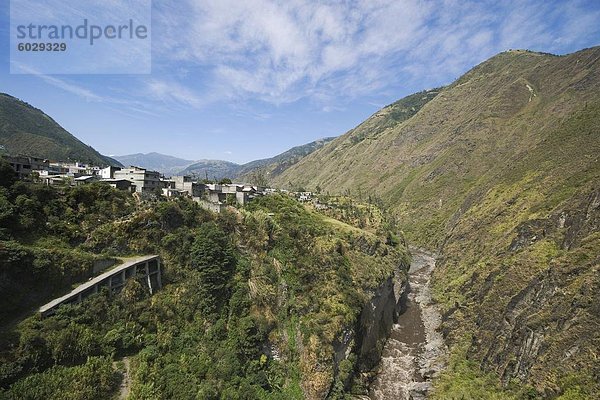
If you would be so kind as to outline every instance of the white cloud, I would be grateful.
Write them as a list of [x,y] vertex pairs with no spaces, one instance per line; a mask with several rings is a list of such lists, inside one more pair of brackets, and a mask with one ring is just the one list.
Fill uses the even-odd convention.
[[87,101],[96,102],[101,102],[105,100],[103,97],[86,88],[52,76],[41,73],[29,66],[13,62],[11,63],[21,72],[33,75],[41,79],[47,83],[84,99]]
[[175,82],[170,82],[159,80],[151,80],[146,83],[146,92],[154,99],[166,103],[173,102],[196,108],[200,106],[202,103],[199,97],[191,90]]
[[[493,1],[425,0],[371,0],[327,1],[291,0],[287,1],[263,0],[185,0],[177,3],[156,2],[152,28],[155,72],[152,79],[140,78],[141,87],[123,96],[140,98],[137,102],[122,100],[133,110],[146,111],[168,106],[199,108],[214,102],[226,102],[243,113],[257,114],[256,118],[269,118],[242,105],[248,98],[278,105],[308,98],[319,104],[319,109],[330,111],[344,106],[347,101],[363,96],[394,96],[404,86],[429,87],[448,82],[476,64],[498,52],[512,47],[555,52],[573,49],[599,33],[600,10],[590,11],[589,1],[552,2],[517,0],[502,2]],[[102,96],[67,81],[45,75],[40,77],[47,82],[90,101],[120,103],[116,98]]]
[[12,63],[15,67],[23,73],[27,73],[40,79],[46,83],[78,97],[88,102],[101,103],[107,106],[113,111],[133,117],[138,119],[141,115],[148,116],[158,116],[154,106],[146,102],[125,98],[122,93],[117,93],[117,95],[111,96],[104,95],[72,82],[50,75],[44,74],[29,66],[13,62]]
[[[529,47],[541,50],[557,50],[578,40],[598,21],[598,15],[589,15],[583,2],[565,2],[561,5],[519,0],[503,2],[490,1],[424,0],[369,0],[316,2],[305,0],[276,1],[264,0],[187,0],[185,9],[164,7],[159,10],[160,20],[170,21],[165,30],[159,22],[155,30],[166,34],[166,40],[158,45],[157,58],[168,58],[174,63],[189,63],[200,67],[204,79],[203,86],[215,99],[254,98],[277,104],[291,102],[306,96],[321,101],[340,96],[351,98],[377,92],[411,79],[440,81],[464,72],[469,67],[503,49]],[[179,29],[173,28],[175,20]]]
[[[371,70],[388,53],[415,46],[430,6],[420,1],[364,1],[346,5],[335,2],[317,4],[304,1],[293,1],[284,3],[262,0],[242,2],[232,1],[208,1],[190,0],[185,15],[179,14],[180,31],[174,31],[171,26],[166,30],[172,35],[190,39],[179,41],[171,37],[158,50],[159,57],[175,57],[175,61],[200,65],[211,74],[211,89],[220,91],[224,97],[235,96],[256,96],[263,100],[276,103],[290,102],[306,95],[306,91],[319,90],[330,87],[338,78],[336,74],[343,73],[347,75],[342,81],[346,91],[373,86],[372,77],[368,77],[371,81],[364,82],[365,70],[359,65],[369,65]],[[170,8],[163,11],[167,21],[177,20]]]
[[[149,24],[151,13],[151,0],[86,0],[17,0],[12,2],[10,7],[11,41],[16,41],[16,26],[32,24],[43,27],[54,26],[58,27],[69,26],[74,30],[78,29],[85,23],[89,26],[95,25],[96,29],[111,26],[127,25],[130,19],[135,26]],[[26,57],[12,48],[11,57],[26,62],[45,73],[76,74],[146,73],[150,71],[151,63],[151,40],[128,40],[125,34],[123,40],[112,40],[104,38],[95,40],[92,46],[87,38],[89,34],[89,28],[84,39],[71,38],[67,30],[61,41],[67,45],[67,50],[51,57]],[[34,28],[33,34],[37,35]],[[39,40],[45,40],[44,36]]]

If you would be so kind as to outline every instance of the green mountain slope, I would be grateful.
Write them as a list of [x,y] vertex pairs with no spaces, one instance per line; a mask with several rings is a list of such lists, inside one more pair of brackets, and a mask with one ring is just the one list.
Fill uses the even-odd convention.
[[304,157],[321,148],[336,138],[329,137],[314,141],[304,145],[296,146],[280,154],[270,158],[253,161],[242,165],[240,169],[237,173],[237,177],[250,179],[258,172],[264,175],[267,180],[271,179],[283,173],[286,169],[300,161]]
[[390,122],[390,105],[361,125],[289,168],[275,181],[281,185],[316,187],[335,193],[347,192],[380,198],[397,214],[409,238],[415,243],[439,250],[441,255],[434,282],[436,296],[445,311],[445,333],[453,349],[454,361],[438,389],[438,398],[460,398],[468,393],[461,385],[470,379],[464,365],[496,374],[505,391],[515,382],[522,388],[531,385],[532,391],[544,397],[579,392],[597,396],[600,369],[596,360],[600,347],[600,186],[600,48],[596,47],[562,57],[518,50],[502,53],[479,65],[415,110],[414,116]]
[[116,161],[99,153],[91,147],[85,144],[69,133],[51,118],[40,110],[35,108],[30,105],[7,94],[0,94],[0,143],[9,154],[21,154],[62,161],[72,160],[95,164],[99,166],[108,165],[120,165]]
[[154,152],[144,154],[140,153],[113,157],[124,165],[130,166],[130,165],[143,167],[152,170],[158,171],[165,174],[173,175],[186,168],[190,165],[196,162],[192,160],[187,160],[175,157]]
[[[375,188],[378,183],[377,179],[370,180],[365,175],[367,166],[370,158],[377,158],[380,151],[377,146],[383,144],[382,137],[388,135],[394,127],[409,119],[428,103],[437,96],[441,89],[433,89],[408,96],[380,110],[360,125],[341,136],[336,138],[329,144],[273,179],[280,186],[296,187],[301,186],[319,186],[334,193],[339,193],[354,189]],[[370,171],[374,178],[380,173],[381,168],[376,171]],[[365,162],[364,168],[360,165]]]

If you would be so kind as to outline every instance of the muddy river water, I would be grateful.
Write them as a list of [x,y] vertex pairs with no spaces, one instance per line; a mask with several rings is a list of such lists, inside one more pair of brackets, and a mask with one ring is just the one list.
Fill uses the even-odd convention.
[[442,337],[438,330],[441,320],[440,314],[432,301],[430,285],[431,274],[435,265],[435,259],[433,255],[422,251],[412,249],[413,259],[410,267],[408,293],[402,313],[393,327],[389,338],[384,348],[376,379],[370,389],[369,398],[373,400],[394,400],[425,399],[431,384],[429,380],[443,368],[446,351]]

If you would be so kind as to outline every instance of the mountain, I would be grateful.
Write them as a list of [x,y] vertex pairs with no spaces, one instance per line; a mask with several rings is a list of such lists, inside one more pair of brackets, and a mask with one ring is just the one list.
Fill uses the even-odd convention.
[[336,137],[327,137],[299,146],[294,147],[282,153],[270,158],[265,158],[261,160],[252,161],[246,164],[242,165],[237,173],[236,178],[246,181],[251,181],[257,179],[262,179],[266,183],[280,175],[291,166],[296,164],[303,158],[324,146]]
[[447,87],[410,96],[379,111],[359,126],[302,159],[273,180],[280,186],[304,187],[339,193],[348,192],[382,202],[396,215],[412,243],[438,251],[439,257],[433,282],[434,294],[444,314],[443,330],[452,352],[450,366],[438,388],[439,398],[472,398],[472,378],[479,375],[490,392],[481,397],[491,398],[497,382],[504,392],[498,398],[509,398],[515,386],[544,397],[581,393],[584,398],[599,398],[600,365],[596,360],[600,350],[600,103],[600,46],[563,56],[524,51],[506,51],[482,63]]
[[116,161],[99,153],[90,146],[86,145],[63,128],[50,117],[40,110],[26,103],[7,94],[0,93],[0,143],[9,154],[20,154],[61,161],[74,160],[101,166],[108,165],[120,165]]
[[311,142],[307,144],[294,147],[282,153],[271,158],[263,159],[250,162],[241,166],[236,177],[243,179],[252,179],[254,174],[260,172],[268,180],[278,176],[290,167],[298,162],[304,157],[319,149],[336,138],[333,137],[327,137]]
[[200,160],[189,166],[178,173],[178,175],[191,175],[201,179],[207,178],[210,179],[214,179],[231,178],[235,176],[241,165],[232,162],[220,160]]
[[191,160],[187,160],[175,157],[154,152],[144,154],[140,153],[120,156],[115,156],[114,158],[123,164],[128,166],[132,165],[146,168],[152,170],[158,171],[164,174],[173,175],[184,169],[196,161]]
[[[278,176],[290,167],[298,162],[304,157],[319,149],[335,138],[323,138],[304,145],[294,147],[274,157],[252,161],[242,165],[226,161],[218,160],[202,160],[188,166],[176,174],[181,175],[192,175],[201,178],[218,179],[227,178],[236,179],[253,183],[268,184],[271,179]],[[121,157],[119,160],[123,161]]]

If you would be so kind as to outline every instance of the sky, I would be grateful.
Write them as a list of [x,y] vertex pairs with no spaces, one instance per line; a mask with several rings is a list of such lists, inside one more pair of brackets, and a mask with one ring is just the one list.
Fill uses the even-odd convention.
[[[203,0],[153,1],[151,12],[151,74],[47,74],[32,69],[29,74],[10,74],[10,9],[8,0],[2,0],[0,7],[0,89],[41,109],[81,140],[106,155],[157,152],[191,160],[222,159],[241,163],[278,154],[292,147],[324,137],[342,135],[384,106],[412,93],[450,83],[476,65],[501,51],[519,49],[565,54],[600,44],[600,1],[555,1],[359,0],[335,1]],[[126,57],[122,52],[97,56],[97,62],[118,63]],[[26,0],[59,10],[65,0]],[[119,6],[119,15],[127,15],[127,6],[137,1],[102,0]]]

